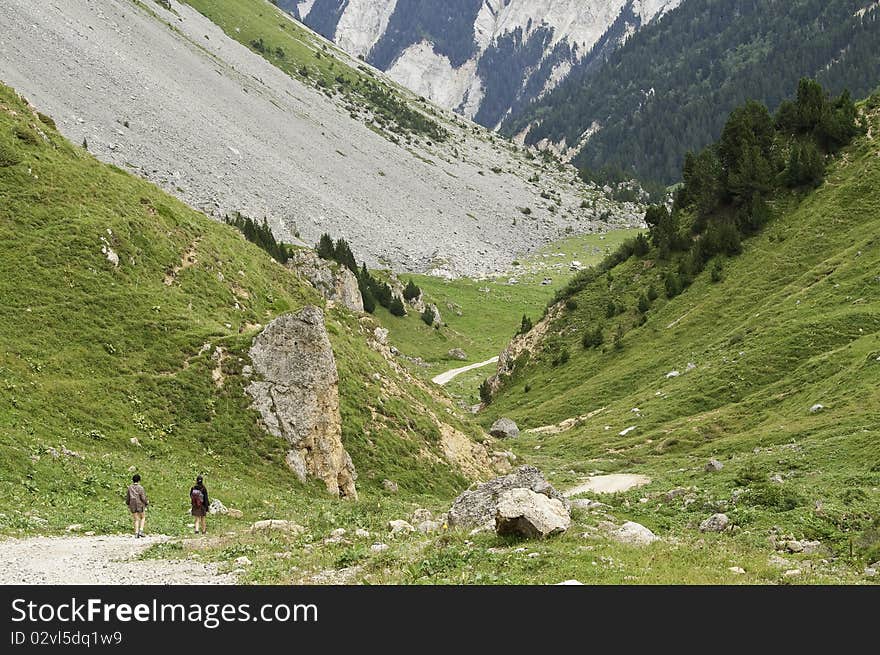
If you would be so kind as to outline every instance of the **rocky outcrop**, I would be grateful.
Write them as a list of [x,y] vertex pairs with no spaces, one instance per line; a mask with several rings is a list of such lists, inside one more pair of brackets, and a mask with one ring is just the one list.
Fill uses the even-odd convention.
[[464,492],[456,498],[448,514],[448,526],[459,528],[473,528],[494,525],[496,515],[500,498],[503,493],[512,489],[526,489],[559,501],[568,512],[570,508],[567,499],[548,482],[537,468],[527,465],[520,467],[510,474],[495,478],[479,485],[475,488]]
[[293,270],[303,278],[312,286],[327,300],[344,306],[352,311],[359,312],[364,312],[363,301],[356,276],[346,267],[333,264],[320,258],[314,251],[307,249],[298,249],[291,253],[287,266]]
[[323,312],[318,307],[308,306],[296,314],[285,314],[272,321],[254,340],[250,353],[255,379],[246,389],[267,430],[275,436],[285,439],[290,447],[287,456],[288,465],[303,482],[309,477],[321,478],[330,494],[356,499],[355,468],[341,441],[341,420],[339,408],[338,377],[334,356],[324,322]]
[[528,333],[515,336],[499,356],[496,373],[487,380],[491,394],[496,394],[506,379],[512,375],[518,359],[525,354],[537,351],[548,332],[551,324],[561,314],[563,303],[558,303],[551,308],[543,319],[534,325]]
[[461,361],[467,361],[467,355],[463,349],[459,348],[452,348],[447,353],[447,357],[453,359]]
[[514,421],[508,418],[500,418],[494,422],[489,431],[490,435],[500,438],[515,438],[519,436],[520,432],[518,427]]
[[514,488],[504,492],[499,496],[495,518],[495,530],[498,535],[512,535],[528,538],[541,538],[564,532],[570,525],[571,521],[568,511],[561,501],[524,488]]

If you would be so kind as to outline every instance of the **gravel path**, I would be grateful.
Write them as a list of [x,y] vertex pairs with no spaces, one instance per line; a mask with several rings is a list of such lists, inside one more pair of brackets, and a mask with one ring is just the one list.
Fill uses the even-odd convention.
[[587,479],[587,481],[564,492],[564,496],[568,497],[583,493],[614,493],[626,491],[632,488],[649,484],[651,479],[646,476],[634,474],[608,474],[610,475],[593,476]]
[[219,574],[215,565],[191,561],[149,560],[133,560],[152,545],[168,541],[169,537],[162,535],[151,535],[137,540],[131,535],[100,536],[38,537],[0,541],[0,584],[97,584],[108,585],[119,584],[172,585],[195,584],[235,584],[235,577],[227,574]]
[[[447,125],[454,135],[444,144],[395,145],[350,116],[341,103],[292,78],[231,38],[193,8],[173,1],[174,15],[150,0],[141,7],[129,0],[4,0],[0,18],[0,78],[53,118],[62,132],[77,145],[86,140],[93,155],[152,181],[196,208],[216,216],[239,210],[257,219],[267,218],[278,236],[287,239],[298,229],[304,242],[313,244],[324,231],[347,239],[370,266],[388,261],[400,270],[477,274],[504,271],[515,257],[565,235],[565,227],[580,232],[607,228],[598,218],[607,208],[617,223],[640,224],[641,214],[635,206],[622,207],[600,196],[596,209],[580,209],[584,190],[572,167],[563,171],[526,160],[498,140],[494,144],[465,126]],[[560,195],[561,208],[539,195],[548,189]],[[540,184],[527,181],[540,172]],[[517,208],[531,208],[527,218]]]
[[496,356],[491,359],[485,361],[454,369],[447,371],[432,378],[432,382],[439,385],[445,385],[460,374],[498,362],[499,357]]

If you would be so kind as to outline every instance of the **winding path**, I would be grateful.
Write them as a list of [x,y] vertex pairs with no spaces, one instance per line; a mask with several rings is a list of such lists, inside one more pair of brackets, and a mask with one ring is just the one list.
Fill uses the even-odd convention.
[[81,536],[35,537],[0,541],[0,585],[27,584],[54,584],[61,585],[82,584],[123,585],[140,584],[149,585],[236,584],[235,576],[219,573],[216,565],[190,560],[177,561],[156,559],[142,560],[135,559],[153,545],[167,541],[171,538],[163,535],[149,535],[142,539],[136,539],[131,535],[108,535],[104,536]]
[[440,385],[445,385],[460,374],[472,370],[496,363],[499,358],[497,356],[485,361],[450,370],[440,374],[431,379],[433,383]]

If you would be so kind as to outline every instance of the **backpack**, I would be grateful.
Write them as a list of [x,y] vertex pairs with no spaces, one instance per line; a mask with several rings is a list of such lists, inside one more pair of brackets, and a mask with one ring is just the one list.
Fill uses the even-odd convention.
[[194,487],[191,491],[190,495],[193,507],[198,508],[202,508],[204,500],[204,495],[202,491]]

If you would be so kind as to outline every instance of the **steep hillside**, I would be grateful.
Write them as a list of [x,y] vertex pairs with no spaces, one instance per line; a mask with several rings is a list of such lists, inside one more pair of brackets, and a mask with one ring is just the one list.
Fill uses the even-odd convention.
[[[140,175],[201,210],[219,217],[236,210],[260,220],[266,216],[278,236],[290,242],[297,236],[312,245],[323,231],[347,238],[370,263],[417,271],[441,269],[449,273],[490,273],[510,262],[516,251],[533,249],[570,231],[585,232],[604,226],[603,211],[614,222],[638,220],[637,208],[609,201],[600,191],[577,182],[574,169],[523,151],[477,127],[426,103],[305,28],[269,2],[245,0],[191,0],[186,4],[112,0],[68,2],[62,12],[56,5],[12,0],[0,15],[0,69],[5,80],[56,118],[62,133],[103,160]],[[597,210],[580,208],[585,197],[599,199]],[[560,195],[561,205],[545,201],[541,193]],[[514,222],[525,206],[531,209],[531,219]]]
[[[880,478],[880,275],[878,234],[880,174],[880,97],[867,104],[868,133],[834,159],[823,185],[812,191],[780,192],[770,204],[771,220],[759,234],[743,241],[740,256],[717,255],[681,294],[667,284],[676,262],[653,247],[642,256],[632,255],[603,274],[583,276],[516,347],[515,367],[484,414],[484,424],[507,415],[529,430],[515,448],[557,472],[556,483],[572,483],[583,473],[622,472],[648,475],[651,484],[608,501],[617,512],[665,535],[690,541],[700,536],[708,548],[749,553],[764,568],[785,536],[822,542],[811,558],[798,555],[781,566],[820,575],[845,562],[857,573],[880,557],[877,533]],[[701,533],[695,528],[714,512],[725,512],[735,527],[719,536]],[[704,469],[710,457],[721,462],[717,473]],[[600,338],[584,340],[600,327]]]
[[[465,422],[446,399],[406,373],[373,336],[373,319],[327,304],[323,309],[339,377],[342,442],[358,474],[359,504],[330,499],[318,480],[302,484],[285,462],[288,443],[264,429],[245,389],[252,377],[250,349],[255,337],[277,316],[324,303],[313,289],[230,227],[208,219],[150,184],[99,161],[58,134],[51,118],[34,110],[5,85],[0,93],[0,372],[0,533],[60,532],[72,523],[99,532],[128,530],[121,494],[132,471],[139,471],[153,501],[150,530],[178,536],[186,529],[186,488],[197,472],[203,472],[217,498],[243,512],[242,520],[219,519],[234,531],[262,518],[291,518],[306,526],[374,506],[386,477],[399,485],[399,495],[384,502],[386,512],[410,502],[444,503],[472,478],[491,475],[485,449],[470,439],[485,440],[481,430]],[[384,514],[373,509],[370,521],[382,522]]]
[[874,0],[803,0],[781,3],[770,0],[688,0],[634,35],[601,66],[579,65],[558,88],[503,125],[502,134],[519,135],[527,144],[549,144],[587,169],[620,168],[645,180],[676,183],[686,151],[696,151],[715,140],[729,111],[749,98],[761,101],[774,110],[785,97],[792,95],[797,78],[814,77],[837,94],[847,88],[858,98],[875,90],[880,72],[880,13]]
[[492,129],[506,116],[555,87],[577,65],[588,66],[600,60],[636,31],[678,4],[679,0],[505,0],[461,0],[440,3],[417,0],[279,0],[279,5],[353,55],[358,56],[388,72],[393,79],[446,108],[454,110]]

